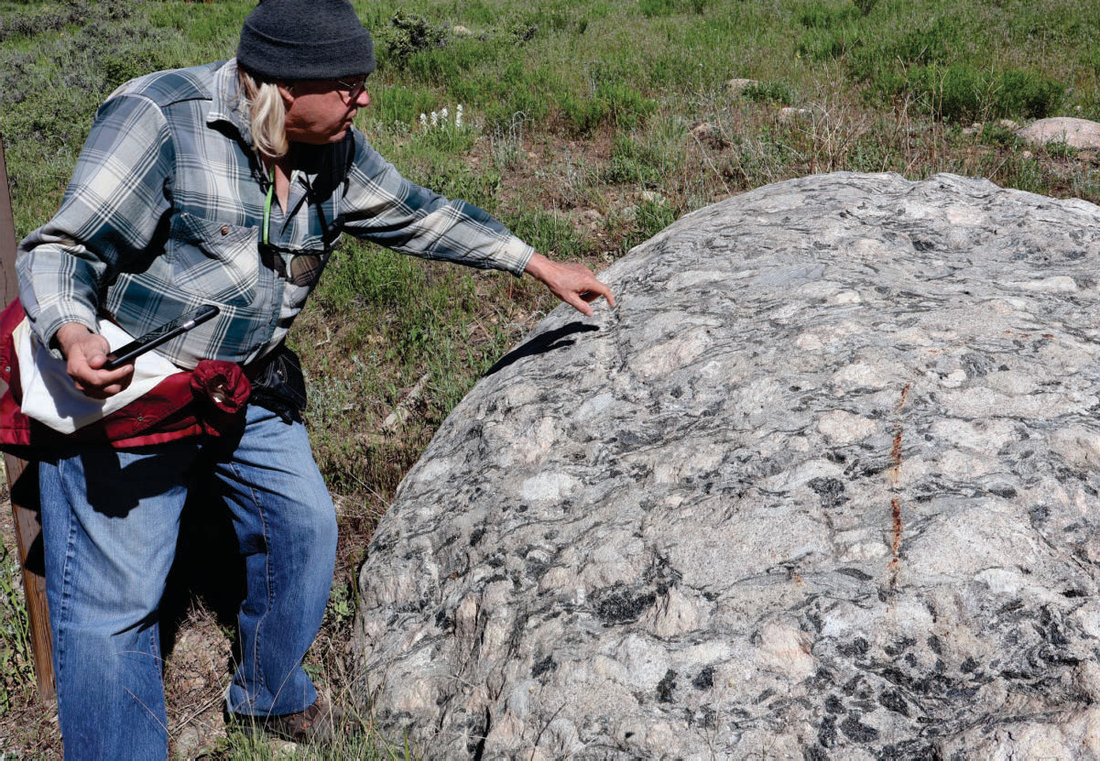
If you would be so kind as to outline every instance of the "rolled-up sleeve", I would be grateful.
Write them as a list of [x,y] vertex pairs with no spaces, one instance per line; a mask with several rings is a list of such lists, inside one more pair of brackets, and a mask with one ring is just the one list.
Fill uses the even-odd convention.
[[156,255],[163,247],[156,245],[162,219],[169,207],[168,192],[174,159],[169,129],[160,108],[144,97],[120,95],[101,106],[56,216],[21,242],[17,262],[20,298],[37,335],[46,345],[64,323],[77,322],[94,329],[100,295],[120,269],[140,266],[141,257]]
[[342,229],[348,233],[403,253],[425,258],[444,260],[484,269],[500,269],[521,276],[535,250],[511,233],[506,227],[482,209],[460,200],[451,200],[407,180],[357,133],[347,188],[341,203]]

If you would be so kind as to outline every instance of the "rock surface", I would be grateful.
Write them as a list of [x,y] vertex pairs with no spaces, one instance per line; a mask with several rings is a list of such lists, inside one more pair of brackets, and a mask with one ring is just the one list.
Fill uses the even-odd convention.
[[736,78],[726,81],[726,90],[732,95],[737,96],[741,95],[746,89],[761,84],[757,80],[745,78]]
[[1100,420],[1100,208],[1081,201],[1058,201],[944,174],[915,184],[894,175],[816,175],[761,188],[688,215],[603,273],[621,303],[586,320],[560,307],[480,382],[452,414],[407,478],[374,537],[362,575],[357,641],[374,716],[391,732],[406,731],[430,758],[794,758],[799,759],[1100,757]]
[[1064,143],[1073,148],[1085,150],[1100,150],[1100,123],[1078,118],[1064,117],[1056,117],[1036,121],[1027,127],[1017,132],[1018,137],[1032,144],[1043,145],[1051,143]]
[[785,107],[779,109],[778,114],[779,121],[790,121],[795,119],[812,117],[813,111],[807,108]]

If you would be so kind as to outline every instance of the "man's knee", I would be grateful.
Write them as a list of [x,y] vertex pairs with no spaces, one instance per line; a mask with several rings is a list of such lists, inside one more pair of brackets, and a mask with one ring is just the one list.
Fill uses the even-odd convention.
[[105,640],[112,637],[130,637],[156,624],[159,606],[165,587],[165,581],[162,574],[152,573],[144,578],[128,577],[125,583],[106,585],[65,585],[60,591],[62,599],[55,602],[51,599],[51,607],[58,610],[55,616],[64,618],[64,625],[72,631],[79,631],[84,636]]
[[300,545],[312,547],[316,551],[320,553],[330,550],[334,555],[337,542],[338,531],[335,514],[331,501],[323,504],[314,504],[295,512],[292,525],[288,526],[288,532]]

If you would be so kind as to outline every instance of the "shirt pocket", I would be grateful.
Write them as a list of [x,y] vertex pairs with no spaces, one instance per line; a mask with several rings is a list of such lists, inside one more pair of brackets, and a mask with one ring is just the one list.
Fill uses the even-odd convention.
[[232,225],[206,219],[180,211],[172,220],[169,238],[168,251],[172,266],[172,283],[181,290],[222,304],[244,307],[257,306],[257,300],[264,298],[258,292],[260,277],[259,231],[257,227]]

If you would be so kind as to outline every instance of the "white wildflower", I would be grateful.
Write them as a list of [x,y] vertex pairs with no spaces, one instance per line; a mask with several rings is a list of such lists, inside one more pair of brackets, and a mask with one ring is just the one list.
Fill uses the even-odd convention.
[[438,113],[432,110],[430,117],[430,122],[432,127],[434,128],[438,126],[439,118]]
[[427,128],[428,119],[426,113],[421,113],[419,117],[419,122],[422,128]]
[[463,108],[462,104],[458,104],[456,109],[455,122],[455,127],[459,128],[462,126]]
[[446,123],[449,117],[448,108],[444,107],[440,113],[442,123]]

